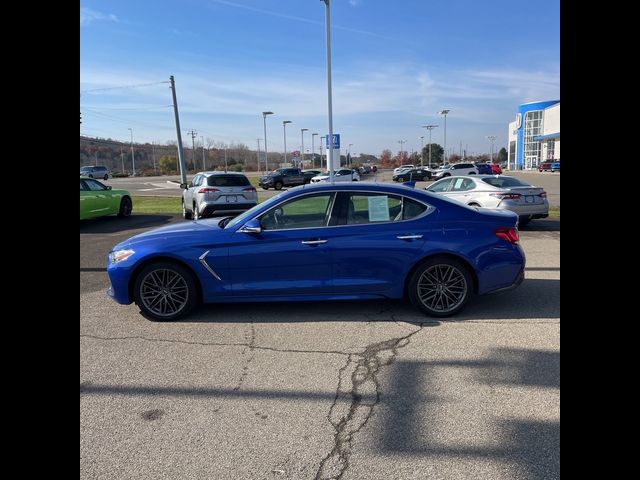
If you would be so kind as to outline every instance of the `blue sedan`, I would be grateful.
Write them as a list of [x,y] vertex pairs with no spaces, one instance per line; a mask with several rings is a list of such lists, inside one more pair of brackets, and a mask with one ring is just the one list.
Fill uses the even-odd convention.
[[119,304],[136,303],[145,317],[152,320],[174,320],[184,317],[200,303],[303,301],[354,299],[407,298],[419,309],[431,316],[448,317],[462,310],[472,294],[485,294],[518,286],[524,278],[525,255],[518,242],[517,215],[509,211],[474,208],[406,185],[359,183],[322,183],[293,188],[277,195],[236,217],[215,218],[175,224],[145,232],[116,245],[108,255],[107,268],[111,283],[108,293]]

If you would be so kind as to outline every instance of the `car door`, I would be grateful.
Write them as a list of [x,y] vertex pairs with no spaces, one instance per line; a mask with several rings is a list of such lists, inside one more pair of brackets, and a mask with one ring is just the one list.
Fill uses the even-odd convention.
[[184,193],[184,203],[190,211],[192,208],[193,202],[195,197],[195,193],[199,188],[202,182],[203,176],[197,173],[193,178]]
[[258,217],[262,230],[260,234],[252,234],[235,231],[234,238],[229,247],[229,263],[231,270],[233,295],[252,297],[274,297],[325,294],[332,292],[332,266],[328,248],[332,242],[329,236],[330,230],[326,227],[333,204],[335,192],[323,192],[314,194],[306,194],[274,206]]
[[336,294],[371,295],[388,295],[404,287],[405,276],[421,255],[420,251],[430,234],[418,219],[434,208],[403,196],[377,192],[353,191],[339,193],[336,203],[340,213],[338,225],[332,227],[331,240],[329,247],[333,263],[333,283]]
[[304,183],[304,179],[303,175],[299,173],[299,170],[295,169],[288,169],[283,172],[283,184],[286,186],[296,186]]
[[476,187],[474,180],[467,178],[461,177],[457,177],[451,180],[451,185],[447,193],[447,197],[451,198],[466,204],[470,201],[471,192],[470,191]]
[[91,193],[91,197],[89,211],[90,216],[94,217],[96,216],[107,215],[115,212],[112,204],[113,202],[112,196],[106,186],[93,179],[83,180]]
[[80,219],[89,218],[93,216],[96,209],[97,201],[97,193],[89,189],[89,187],[84,180],[80,179]]

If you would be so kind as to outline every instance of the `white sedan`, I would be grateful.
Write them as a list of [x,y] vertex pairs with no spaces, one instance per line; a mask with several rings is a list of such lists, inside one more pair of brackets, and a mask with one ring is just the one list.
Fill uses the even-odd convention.
[[[357,170],[341,169],[334,172],[334,182],[343,182],[360,181],[360,176]],[[311,183],[328,182],[330,181],[330,177],[328,173],[326,174],[316,176],[311,179]]]

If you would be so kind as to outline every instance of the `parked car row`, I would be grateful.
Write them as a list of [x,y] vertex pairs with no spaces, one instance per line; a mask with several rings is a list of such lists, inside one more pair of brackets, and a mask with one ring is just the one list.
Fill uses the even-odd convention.
[[549,171],[554,172],[560,171],[560,162],[558,161],[546,161],[539,164],[538,169],[539,172]]

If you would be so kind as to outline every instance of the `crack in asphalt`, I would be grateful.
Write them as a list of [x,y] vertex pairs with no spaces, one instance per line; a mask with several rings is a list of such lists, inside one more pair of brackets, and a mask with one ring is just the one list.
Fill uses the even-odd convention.
[[[411,337],[423,329],[423,323],[419,328],[406,336],[387,340],[369,345],[365,348],[364,352],[349,354],[346,364],[339,371],[339,380],[335,398],[327,416],[328,420],[335,429],[334,442],[334,447],[321,462],[314,480],[340,480],[348,468],[351,451],[351,443],[353,436],[361,430],[367,423],[375,407],[379,402],[381,394],[377,375],[382,367],[389,365],[394,361],[399,349],[409,344]],[[350,378],[350,389],[346,388],[347,378]],[[348,370],[352,370],[350,375],[344,375]],[[344,412],[347,402],[348,410]]]
[[156,342],[177,343],[190,345],[211,346],[250,347],[253,350],[261,350],[286,353],[299,353],[322,354],[348,355],[352,352],[324,350],[308,350],[286,349],[281,349],[256,345],[251,345],[248,343],[231,343],[209,342],[200,342],[180,340],[174,340],[158,338],[151,338],[140,336],[106,337],[87,334],[81,334],[80,337],[109,341],[126,340],[140,340],[152,342]]
[[237,385],[234,388],[235,391],[239,390],[244,382],[248,374],[249,366],[252,361],[254,357],[255,340],[256,334],[255,329],[255,325],[252,320],[250,323],[250,332],[249,336],[245,331],[245,338],[248,342],[247,348],[246,346],[240,354],[244,355],[248,346],[249,352],[250,350],[250,355],[247,359],[243,367],[241,375]]

